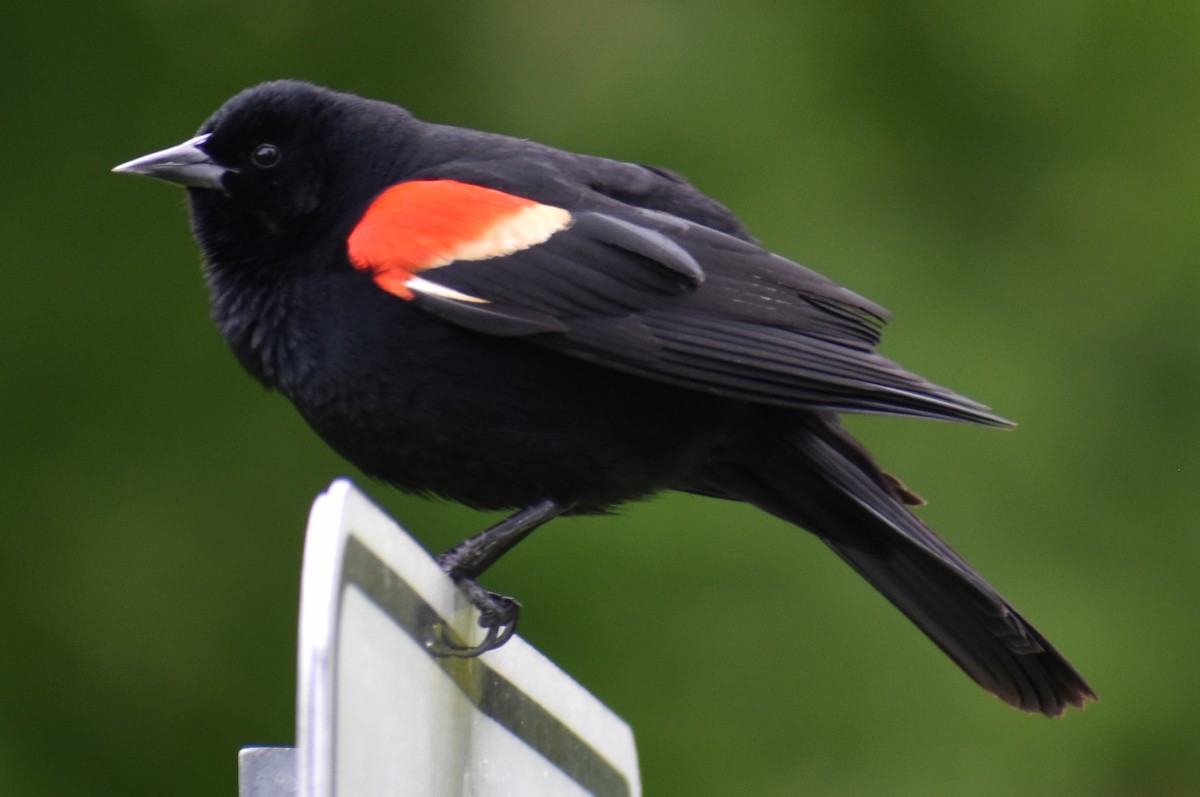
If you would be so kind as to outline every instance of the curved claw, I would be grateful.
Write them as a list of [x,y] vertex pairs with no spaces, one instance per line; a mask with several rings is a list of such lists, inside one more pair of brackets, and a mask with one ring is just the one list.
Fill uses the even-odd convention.
[[463,646],[446,638],[446,628],[442,628],[440,638],[429,642],[429,649],[436,655],[463,658],[473,658],[500,647],[509,641],[515,633],[522,605],[515,599],[485,590],[472,580],[464,579],[458,584],[470,601],[480,612],[479,625],[487,631],[484,639],[476,646]]
[[427,646],[435,655],[471,658],[503,646],[514,635],[521,607],[517,600],[484,590],[475,580],[508,551],[541,525],[572,507],[561,503],[547,497],[525,508],[437,557],[437,563],[446,574],[450,576],[480,613],[479,625],[487,630],[484,640],[472,648],[447,639],[448,629],[443,628],[437,633],[440,638],[428,641]]

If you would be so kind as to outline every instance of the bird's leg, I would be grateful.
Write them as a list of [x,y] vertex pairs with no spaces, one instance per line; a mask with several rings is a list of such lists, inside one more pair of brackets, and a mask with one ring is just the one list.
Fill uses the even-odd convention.
[[568,509],[552,499],[545,499],[514,514],[495,525],[455,546],[438,557],[438,563],[449,576],[457,582],[466,579],[474,580],[494,564],[505,554],[537,528]]
[[522,510],[443,553],[437,560],[440,567],[450,576],[480,613],[479,625],[488,631],[484,639],[478,646],[464,647],[442,640],[435,648],[436,654],[462,657],[474,657],[499,647],[508,641],[515,632],[521,606],[515,599],[488,591],[478,584],[476,579],[510,550],[533,531],[569,508],[551,499],[545,499]]

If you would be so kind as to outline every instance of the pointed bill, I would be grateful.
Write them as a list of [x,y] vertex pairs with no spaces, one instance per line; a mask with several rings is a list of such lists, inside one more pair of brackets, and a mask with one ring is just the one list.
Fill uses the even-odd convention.
[[191,139],[173,147],[140,157],[117,166],[112,171],[116,173],[138,174],[193,188],[203,188],[223,190],[222,178],[229,169],[216,163],[201,147],[209,137],[208,133]]

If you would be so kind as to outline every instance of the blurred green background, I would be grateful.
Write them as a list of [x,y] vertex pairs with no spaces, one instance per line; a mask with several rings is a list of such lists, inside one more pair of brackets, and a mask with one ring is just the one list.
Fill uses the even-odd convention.
[[322,446],[283,399],[265,393],[240,371],[211,326],[180,190],[108,173],[113,164],[184,139],[231,93],[267,78],[297,77],[405,104],[424,118],[535,138],[564,148],[673,167],[731,206],[768,245],[887,305],[895,315],[883,351],[916,371],[985,401],[1022,424],[1012,433],[894,419],[850,419],[884,464],[932,502],[921,513],[1056,643],[1099,690],[1103,702],[1056,721],[1022,715],[986,696],[819,543],[755,511],[693,497],[662,497],[609,518],[557,522],[536,535],[485,580],[525,602],[523,634],[633,724],[648,795],[1185,795],[1200,791],[1200,612],[1195,502],[1200,469],[1197,199],[1200,195],[1200,6],[1193,2],[701,2],[630,0],[606,3],[217,0],[51,1],[6,6],[0,134],[3,170],[0,215],[0,508],[0,795],[235,795],[237,747],[293,739],[295,612],[303,526],[309,502],[335,475],[351,474],[435,551],[493,519],[369,484]]

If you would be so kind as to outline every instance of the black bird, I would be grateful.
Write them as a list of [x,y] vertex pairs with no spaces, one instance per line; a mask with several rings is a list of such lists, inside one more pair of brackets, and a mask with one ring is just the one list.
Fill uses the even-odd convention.
[[986,407],[906,371],[874,351],[886,316],[884,308],[762,247],[727,209],[668,170],[558,151],[530,141],[422,122],[400,107],[293,81],[275,81],[245,91],[225,103],[187,142],[116,167],[186,186],[217,325],[243,366],[263,384],[286,395],[323,440],[362,470],[407,492],[440,495],[480,509],[518,509],[515,515],[441,556],[440,563],[482,611],[483,644],[454,652],[473,656],[502,644],[513,633],[520,604],[479,587],[477,576],[537,526],[560,514],[599,513],[668,488],[746,502],[813,532],[905,614],[983,688],[1020,709],[1056,716],[1096,695],[1048,641],[905,506],[922,501],[879,467],[839,423],[838,412],[865,412],[1008,426]]

